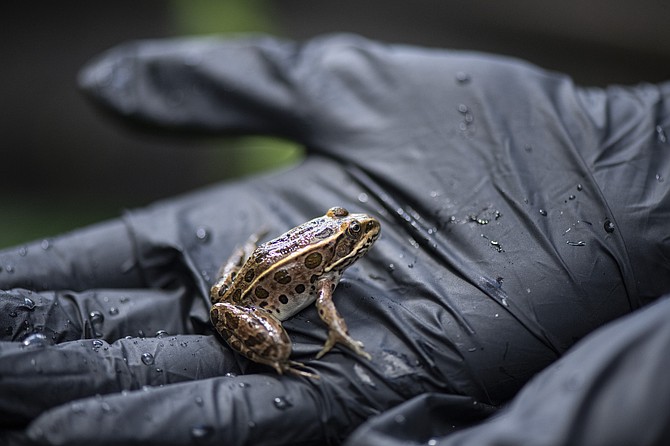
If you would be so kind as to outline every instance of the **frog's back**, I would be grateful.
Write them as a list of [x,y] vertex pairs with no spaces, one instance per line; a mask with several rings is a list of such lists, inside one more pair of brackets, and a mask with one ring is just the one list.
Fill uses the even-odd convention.
[[229,299],[236,303],[258,306],[265,309],[279,319],[283,321],[314,301],[316,294],[316,280],[324,273],[324,269],[334,255],[340,224],[331,218],[319,217],[292,229],[284,234],[257,247],[251,256],[239,270],[228,293]]

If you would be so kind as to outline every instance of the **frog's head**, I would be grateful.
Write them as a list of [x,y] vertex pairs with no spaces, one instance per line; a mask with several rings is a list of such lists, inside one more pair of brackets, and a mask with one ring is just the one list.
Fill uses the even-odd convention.
[[366,214],[350,214],[346,209],[339,207],[335,207],[328,210],[326,217],[336,220],[338,224],[338,229],[334,235],[337,239],[335,247],[335,252],[329,264],[324,269],[325,272],[332,271],[341,271],[350,265],[359,258],[364,255],[380,235],[380,223],[373,217]]

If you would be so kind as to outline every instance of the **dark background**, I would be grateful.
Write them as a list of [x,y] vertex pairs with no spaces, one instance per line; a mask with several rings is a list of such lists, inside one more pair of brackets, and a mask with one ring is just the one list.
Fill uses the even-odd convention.
[[134,133],[102,116],[76,91],[76,72],[87,60],[105,49],[131,39],[211,33],[265,32],[298,40],[329,32],[354,32],[382,41],[500,53],[525,59],[548,69],[565,72],[584,85],[629,84],[670,80],[670,3],[664,0],[568,0],[549,2],[534,0],[497,0],[493,2],[429,0],[402,1],[394,0],[274,0],[188,0],[156,1],[118,0],[113,2],[24,0],[0,5],[0,247],[54,235],[66,230],[119,215],[123,209],[144,205],[154,200],[184,192],[202,185],[297,161],[301,155],[300,149],[286,142],[264,138],[208,139],[186,139],[162,138]]

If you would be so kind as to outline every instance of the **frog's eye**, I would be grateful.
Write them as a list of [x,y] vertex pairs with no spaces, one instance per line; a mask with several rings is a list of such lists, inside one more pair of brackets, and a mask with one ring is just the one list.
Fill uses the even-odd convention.
[[358,234],[361,230],[361,228],[360,224],[356,221],[352,221],[349,225],[348,230],[348,232],[352,235]]

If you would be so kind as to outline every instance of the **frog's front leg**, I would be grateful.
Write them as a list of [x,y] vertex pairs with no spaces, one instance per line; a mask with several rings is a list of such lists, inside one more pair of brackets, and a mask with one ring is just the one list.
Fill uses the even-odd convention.
[[287,372],[297,375],[312,378],[318,378],[318,376],[295,368],[304,366],[303,364],[288,359],[292,349],[292,344],[280,321],[261,308],[234,304],[227,302],[214,303],[210,312],[210,318],[217,331],[232,348],[246,357],[255,362],[271,366],[280,374]]
[[371,356],[363,350],[364,346],[362,342],[352,339],[348,334],[348,330],[345,322],[337,310],[332,300],[332,294],[337,282],[337,278],[326,277],[318,281],[318,296],[316,301],[316,305],[319,315],[322,320],[328,327],[328,338],[321,351],[317,354],[316,358],[318,359],[331,350],[337,342],[344,345],[366,359],[370,360]]
[[210,291],[210,299],[213,304],[222,301],[224,295],[227,289],[231,286],[236,274],[253,253],[257,246],[258,241],[267,231],[263,230],[249,237],[244,245],[236,247],[229,259],[222,266],[217,274],[217,279]]

